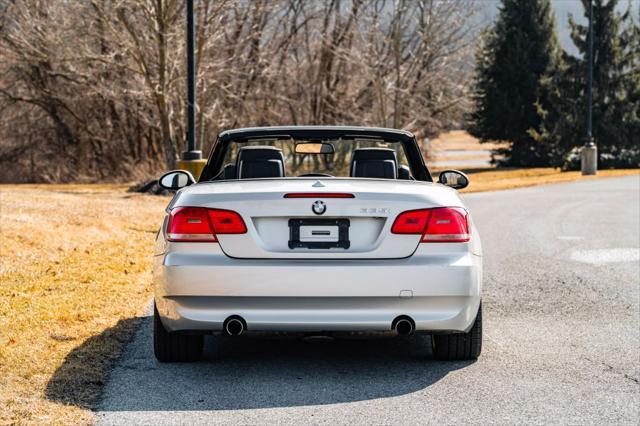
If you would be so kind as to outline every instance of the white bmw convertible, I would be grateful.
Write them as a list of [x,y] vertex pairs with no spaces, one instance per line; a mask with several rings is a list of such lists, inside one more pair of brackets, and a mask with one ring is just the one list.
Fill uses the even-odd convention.
[[383,331],[405,335],[415,333],[431,333],[434,358],[450,360],[475,359],[481,354],[482,328],[481,304],[482,254],[480,239],[470,215],[456,190],[468,185],[467,176],[455,170],[444,171],[434,183],[414,136],[404,131],[377,128],[308,126],[249,128],[220,133],[198,182],[186,171],[175,170],[161,177],[160,186],[177,192],[167,208],[167,215],[156,240],[154,263],[154,350],[158,361],[195,361],[201,357],[204,335],[222,333],[233,335],[256,331],[323,333],[358,331]]

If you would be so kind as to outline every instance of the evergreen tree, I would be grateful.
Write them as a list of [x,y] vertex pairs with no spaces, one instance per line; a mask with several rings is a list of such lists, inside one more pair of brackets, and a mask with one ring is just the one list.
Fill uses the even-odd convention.
[[559,64],[560,57],[555,27],[555,20],[549,0],[503,0],[496,23],[483,37],[483,45],[479,51],[477,58],[474,97],[475,110],[472,114],[470,132],[482,141],[495,140],[512,142],[506,153],[506,164],[521,166],[548,165],[550,156],[550,147],[543,145],[532,136],[541,131],[541,118],[537,107],[547,108],[547,101],[541,88],[542,81],[545,77],[554,73]]
[[[619,0],[593,0],[593,136],[599,149],[599,167],[640,167],[640,28],[633,20],[629,11],[623,14],[615,11]],[[537,141],[554,147],[556,163],[568,168],[577,168],[579,163],[578,148],[584,144],[586,135],[587,44],[588,24],[579,25],[570,16],[571,37],[579,52],[579,56],[564,55],[565,66],[557,75],[543,83],[543,90],[547,91],[551,102],[546,106],[539,106],[539,113],[543,121],[540,132],[533,136]],[[589,0],[582,0],[586,17],[588,17]]]

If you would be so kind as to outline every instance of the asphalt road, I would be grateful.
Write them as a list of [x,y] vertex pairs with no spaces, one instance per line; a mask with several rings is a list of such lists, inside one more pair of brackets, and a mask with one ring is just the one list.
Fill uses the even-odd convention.
[[207,361],[195,364],[159,364],[153,358],[150,321],[146,321],[114,369],[99,408],[98,422],[108,424],[193,424],[204,423],[247,424],[300,423],[329,424],[507,423],[638,424],[640,417],[640,178],[635,176],[479,194],[465,196],[483,239],[485,259],[483,354],[477,362],[440,362],[430,359],[429,337],[383,338],[298,339],[265,337],[213,338],[207,342]]

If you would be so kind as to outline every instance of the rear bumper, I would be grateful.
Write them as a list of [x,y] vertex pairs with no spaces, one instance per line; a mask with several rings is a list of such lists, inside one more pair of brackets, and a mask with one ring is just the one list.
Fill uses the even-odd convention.
[[453,245],[450,253],[435,253],[429,246],[423,245],[410,258],[387,260],[259,260],[229,258],[220,251],[208,249],[207,253],[168,253],[155,257],[154,278],[156,304],[164,325],[169,331],[195,330],[210,332],[221,331],[224,320],[232,315],[238,315],[246,320],[248,331],[389,331],[393,320],[400,315],[407,315],[415,321],[417,331],[467,331],[473,324],[480,301],[482,271],[481,258]]

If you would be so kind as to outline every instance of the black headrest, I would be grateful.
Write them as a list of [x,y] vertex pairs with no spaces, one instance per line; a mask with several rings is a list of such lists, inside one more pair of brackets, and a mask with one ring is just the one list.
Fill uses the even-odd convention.
[[352,177],[380,178],[393,179],[397,179],[397,164],[396,153],[394,150],[385,148],[365,148],[354,150],[352,157],[351,168],[350,173]]
[[251,146],[241,148],[238,153],[236,167],[239,179],[256,178],[285,177],[284,164],[284,157],[282,151],[277,148],[269,146]]
[[397,162],[396,151],[392,149],[386,148],[362,148],[353,150],[352,161],[373,160],[392,160]]
[[239,150],[237,158],[238,161],[267,160],[272,159],[284,160],[282,150],[278,148],[270,146],[246,146],[248,147],[243,147]]

